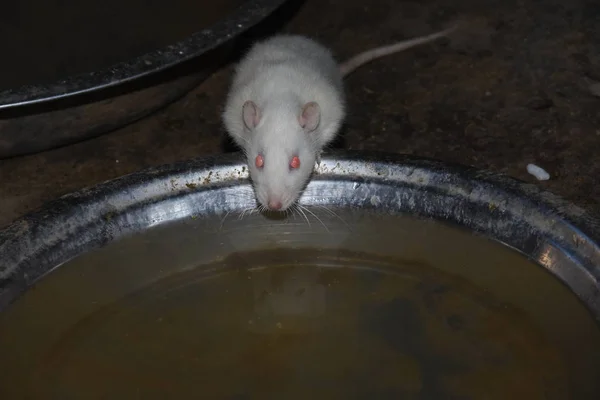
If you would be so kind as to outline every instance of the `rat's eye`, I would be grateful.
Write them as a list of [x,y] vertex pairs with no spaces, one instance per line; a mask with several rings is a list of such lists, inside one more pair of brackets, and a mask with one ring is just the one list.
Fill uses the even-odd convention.
[[296,169],[300,167],[300,160],[298,156],[293,156],[291,160],[289,166],[292,169]]
[[264,160],[263,156],[259,154],[259,155],[256,156],[255,160],[255,164],[257,168],[262,168],[264,165]]

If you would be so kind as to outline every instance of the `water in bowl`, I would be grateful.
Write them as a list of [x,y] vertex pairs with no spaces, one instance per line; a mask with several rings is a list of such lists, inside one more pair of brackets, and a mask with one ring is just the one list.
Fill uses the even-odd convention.
[[137,399],[194,398],[227,399],[363,399],[586,399],[599,398],[600,336],[597,325],[576,297],[549,273],[512,250],[488,240],[436,222],[403,217],[351,216],[321,217],[322,222],[310,226],[300,220],[273,222],[254,215],[220,225],[209,219],[182,221],[131,237],[75,259],[48,276],[0,316],[0,397],[4,399]]

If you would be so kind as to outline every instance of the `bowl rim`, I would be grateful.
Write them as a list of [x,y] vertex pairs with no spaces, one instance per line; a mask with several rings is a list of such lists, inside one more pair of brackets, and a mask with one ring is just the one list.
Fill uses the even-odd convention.
[[11,109],[60,100],[106,89],[124,84],[170,68],[196,57],[223,44],[257,24],[282,5],[289,0],[249,0],[244,2],[231,12],[227,16],[211,26],[193,34],[178,42],[92,72],[77,74],[53,82],[42,84],[31,84],[0,91],[0,110]]
[[[422,157],[389,153],[340,150],[325,152],[309,185],[357,188],[362,193],[351,206],[411,214],[457,224],[508,246],[545,268],[573,291],[600,323],[600,218],[539,187],[507,176],[459,164],[454,164]],[[159,221],[148,216],[150,207],[165,201],[227,188],[252,188],[243,153],[228,153],[193,159],[141,170],[61,197],[18,219],[0,230],[0,312],[40,279],[74,257],[150,227],[176,220],[196,216],[195,211],[189,210],[176,217]],[[370,193],[384,187],[384,197],[374,202]],[[310,207],[310,198],[302,196],[299,201]],[[143,217],[124,218],[135,214]]]

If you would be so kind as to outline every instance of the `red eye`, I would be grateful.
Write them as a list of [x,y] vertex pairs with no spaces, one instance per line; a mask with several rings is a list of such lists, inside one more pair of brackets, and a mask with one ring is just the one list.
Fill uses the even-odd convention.
[[290,168],[295,169],[299,168],[300,164],[300,160],[299,157],[295,156],[291,159],[290,164]]
[[264,159],[262,155],[257,155],[255,160],[255,164],[257,168],[262,168],[264,164]]

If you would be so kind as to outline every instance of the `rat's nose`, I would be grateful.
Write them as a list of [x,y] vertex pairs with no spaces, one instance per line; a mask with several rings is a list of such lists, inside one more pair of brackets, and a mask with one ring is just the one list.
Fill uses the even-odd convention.
[[282,202],[278,200],[270,199],[269,198],[268,205],[269,209],[274,210],[280,210],[282,207]]

